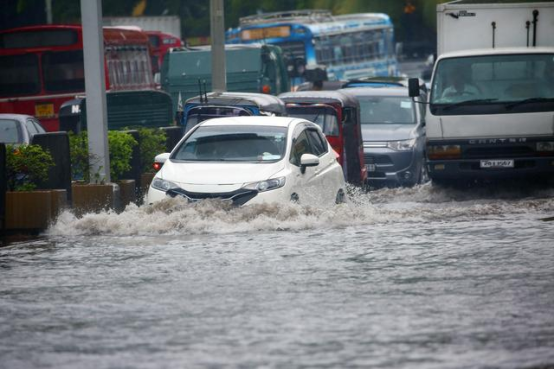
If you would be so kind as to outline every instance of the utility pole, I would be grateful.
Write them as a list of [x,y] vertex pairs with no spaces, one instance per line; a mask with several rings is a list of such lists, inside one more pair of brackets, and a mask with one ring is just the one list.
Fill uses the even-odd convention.
[[51,24],[53,23],[52,8],[52,0],[46,0],[46,12],[47,24]]
[[210,17],[212,70],[212,90],[215,92],[221,92],[226,91],[226,74],[225,51],[224,16],[224,7],[223,0],[210,0]]
[[107,117],[104,60],[104,54],[101,0],[81,0],[81,16],[82,20],[85,78],[86,107],[88,135],[89,158],[93,158],[90,168],[91,182],[110,182],[110,169],[107,134]]

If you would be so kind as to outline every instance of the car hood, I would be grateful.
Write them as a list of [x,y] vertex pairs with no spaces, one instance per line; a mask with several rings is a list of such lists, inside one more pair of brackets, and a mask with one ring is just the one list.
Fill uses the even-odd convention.
[[166,180],[175,183],[186,190],[193,191],[231,191],[239,188],[248,183],[266,180],[270,178],[284,168],[284,160],[274,163],[245,163],[229,162],[225,163],[219,162],[176,162],[168,159],[164,164],[158,176]]
[[388,141],[405,140],[414,137],[415,125],[413,124],[364,124],[361,125],[363,141]]

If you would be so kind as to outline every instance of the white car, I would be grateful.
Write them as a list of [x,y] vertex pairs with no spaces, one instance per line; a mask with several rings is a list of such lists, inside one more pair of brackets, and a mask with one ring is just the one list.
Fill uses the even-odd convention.
[[148,202],[153,203],[168,197],[182,196],[192,201],[217,198],[228,200],[237,205],[271,202],[296,202],[318,206],[345,202],[345,183],[342,169],[336,159],[336,154],[317,125],[302,119],[286,117],[267,117],[253,116],[221,118],[204,121],[186,134],[171,152],[158,155],[155,162],[162,162],[163,166],[153,179],[148,192]]

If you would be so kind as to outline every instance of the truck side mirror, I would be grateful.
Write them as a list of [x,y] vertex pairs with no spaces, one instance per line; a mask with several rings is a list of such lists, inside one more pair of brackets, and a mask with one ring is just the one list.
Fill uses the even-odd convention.
[[411,78],[408,80],[408,84],[409,96],[413,98],[420,96],[420,90],[419,79],[417,78]]

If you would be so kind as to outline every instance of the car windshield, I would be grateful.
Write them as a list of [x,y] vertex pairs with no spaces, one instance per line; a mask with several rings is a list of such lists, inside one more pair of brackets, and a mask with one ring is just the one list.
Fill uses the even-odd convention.
[[179,147],[171,159],[187,161],[208,161],[263,162],[274,162],[282,159],[286,149],[286,127],[260,126],[246,126],[227,125],[223,126],[204,126],[198,127]]
[[22,134],[19,128],[17,121],[9,119],[0,119],[0,143],[20,143],[22,140]]
[[361,124],[381,124],[385,123],[404,124],[411,124],[415,123],[414,105],[409,97],[393,96],[357,96],[360,106]]
[[431,103],[436,104],[452,105],[467,102],[472,102],[478,104],[498,104],[498,102],[512,103],[537,98],[554,99],[554,54],[522,54],[520,55],[490,55],[471,57],[443,59],[438,63],[433,81]]
[[339,125],[336,112],[332,108],[318,107],[294,107],[287,110],[290,116],[301,118],[308,120],[315,123],[320,126],[323,132],[327,136],[339,136]]

